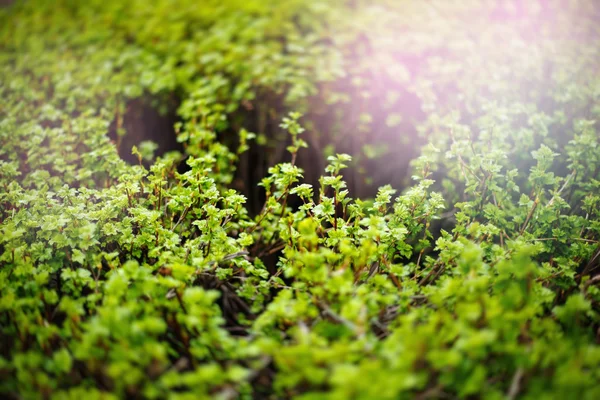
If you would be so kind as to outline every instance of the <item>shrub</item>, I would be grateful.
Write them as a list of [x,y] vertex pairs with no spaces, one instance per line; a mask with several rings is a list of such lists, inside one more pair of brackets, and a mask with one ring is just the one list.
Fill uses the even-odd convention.
[[[0,187],[0,393],[11,398],[359,398],[600,398],[599,274],[600,258],[600,150],[597,130],[600,106],[598,6],[594,1],[496,2],[287,1],[153,1],[37,1],[22,1],[0,11]],[[145,141],[131,150],[139,162],[129,165],[119,157],[127,131],[123,122],[133,102],[142,99],[164,114],[178,98],[176,136],[183,149],[157,155],[158,145]],[[260,153],[272,162],[256,189],[243,181],[244,195],[234,188]],[[315,183],[304,180],[312,165],[302,156],[311,145],[325,165]],[[368,197],[357,196],[388,175],[395,179]],[[246,204],[249,195],[265,200],[255,211]],[[401,171],[410,160],[410,183]]]

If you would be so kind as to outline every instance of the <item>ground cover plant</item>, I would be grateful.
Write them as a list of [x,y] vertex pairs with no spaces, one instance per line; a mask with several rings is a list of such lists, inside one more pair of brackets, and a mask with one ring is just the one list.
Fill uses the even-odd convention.
[[0,392],[3,398],[174,398],[424,399],[429,398],[600,398],[600,73],[600,5],[592,0],[505,1],[293,0],[116,1],[18,1],[0,10]]

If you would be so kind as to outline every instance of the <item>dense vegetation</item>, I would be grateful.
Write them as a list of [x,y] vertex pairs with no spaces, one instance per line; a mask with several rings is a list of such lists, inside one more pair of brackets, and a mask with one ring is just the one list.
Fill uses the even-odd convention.
[[[235,0],[171,1],[121,0],[53,1],[29,0],[0,9],[0,393],[3,398],[303,398],[307,399],[490,398],[600,398],[600,144],[600,5],[594,0],[563,1]],[[133,126],[136,106],[176,119],[175,127],[153,143]],[[165,135],[177,138],[176,144],[162,145]]]

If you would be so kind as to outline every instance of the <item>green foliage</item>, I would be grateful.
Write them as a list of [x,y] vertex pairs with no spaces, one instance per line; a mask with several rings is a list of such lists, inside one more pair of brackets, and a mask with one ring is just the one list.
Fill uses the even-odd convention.
[[[599,135],[600,105],[598,5],[593,1],[529,1],[512,11],[487,2],[232,0],[177,1],[36,1],[23,1],[0,11],[0,395],[21,398],[371,398],[600,398],[600,274],[600,156]],[[269,150],[263,132],[236,125],[236,116],[271,96],[282,100],[281,129],[287,133],[288,161],[272,165],[260,183],[267,199],[256,217],[247,210],[245,197],[231,187],[239,159],[253,144]],[[368,139],[379,122],[392,130],[408,122],[428,143],[412,162],[412,183],[403,189],[383,185],[373,199],[359,199],[352,195],[345,172],[358,161],[400,151]],[[128,165],[117,156],[128,102],[141,97],[152,98],[157,109],[164,109],[173,94],[181,100],[175,131],[185,150],[156,156],[157,144],[147,141],[132,149],[140,164]],[[316,187],[305,181],[297,158],[319,128],[318,107],[334,109],[328,160]],[[426,116],[414,119],[394,102],[410,92]],[[381,122],[360,105],[374,97],[384,113]],[[343,141],[357,143],[354,155],[337,150]],[[238,133],[232,150],[225,143],[230,131]]]

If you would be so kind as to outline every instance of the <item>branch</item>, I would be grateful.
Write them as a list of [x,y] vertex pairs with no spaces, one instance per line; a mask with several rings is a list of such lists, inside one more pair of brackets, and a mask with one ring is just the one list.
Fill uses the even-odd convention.
[[507,399],[512,400],[514,400],[518,394],[520,390],[520,385],[524,372],[522,368],[518,368],[515,373],[512,380],[509,390],[507,394]]

